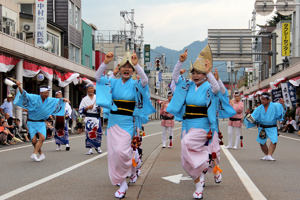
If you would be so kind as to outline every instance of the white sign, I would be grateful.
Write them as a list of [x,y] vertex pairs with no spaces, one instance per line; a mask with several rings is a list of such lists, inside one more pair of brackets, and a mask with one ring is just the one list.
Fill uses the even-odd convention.
[[253,68],[247,68],[246,67],[245,72],[253,72]]
[[282,95],[284,100],[284,104],[285,103],[287,107],[291,107],[292,104],[291,103],[290,95],[289,94],[288,87],[287,83],[281,83]]
[[159,75],[159,71],[156,71],[156,89],[159,89],[160,87]]
[[44,45],[47,41],[47,0],[35,0],[35,10],[36,8],[35,17],[35,46],[41,47],[45,46]]

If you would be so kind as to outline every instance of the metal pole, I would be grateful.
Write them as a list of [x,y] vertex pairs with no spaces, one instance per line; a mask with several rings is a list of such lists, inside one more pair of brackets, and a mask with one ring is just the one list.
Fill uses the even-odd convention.
[[131,45],[130,43],[131,50],[134,50],[134,9],[131,9]]
[[[25,85],[23,81],[23,60],[22,58],[19,62],[18,64],[17,62],[16,69],[16,79],[22,83],[22,85],[23,89]],[[16,108],[16,116],[19,120],[20,118],[20,124],[22,124],[22,108],[18,106]]]
[[144,26],[145,25],[141,24],[141,65],[144,65],[144,43],[143,30]]
[[272,75],[271,73],[272,77],[275,73],[276,75],[276,57],[277,53],[276,46],[276,37],[277,37],[276,33],[272,33],[272,68],[271,66]]

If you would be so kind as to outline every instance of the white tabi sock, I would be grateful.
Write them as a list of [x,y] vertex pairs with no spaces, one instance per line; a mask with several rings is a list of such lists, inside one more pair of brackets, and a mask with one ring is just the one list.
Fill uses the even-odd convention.
[[128,187],[126,180],[124,180],[120,185],[119,191],[122,192],[123,192],[127,191]]
[[196,192],[198,193],[203,192],[203,187],[200,181],[197,183],[196,184]]

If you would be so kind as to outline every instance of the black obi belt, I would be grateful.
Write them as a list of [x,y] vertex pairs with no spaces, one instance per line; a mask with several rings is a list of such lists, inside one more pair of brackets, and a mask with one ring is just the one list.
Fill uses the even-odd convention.
[[114,114],[125,115],[132,116],[133,114],[133,113],[135,106],[135,101],[119,100],[113,100],[115,104],[118,108],[118,110],[116,111],[112,111],[112,109],[110,113]]
[[207,107],[205,106],[188,105],[187,105],[186,106],[185,118],[187,119],[202,118],[204,118],[208,116],[207,113]]

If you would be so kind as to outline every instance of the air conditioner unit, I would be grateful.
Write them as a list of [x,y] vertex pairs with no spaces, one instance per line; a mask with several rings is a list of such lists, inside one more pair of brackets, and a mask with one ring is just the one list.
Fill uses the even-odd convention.
[[28,33],[31,32],[35,31],[34,30],[33,25],[33,23],[23,23],[22,26],[22,30]]
[[14,37],[15,35],[15,31],[13,30],[13,26],[8,27],[10,28],[10,35]]
[[25,41],[26,41],[26,33],[24,32],[20,32],[19,35],[19,39]]

